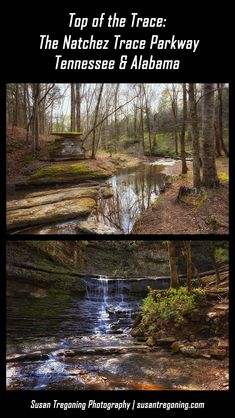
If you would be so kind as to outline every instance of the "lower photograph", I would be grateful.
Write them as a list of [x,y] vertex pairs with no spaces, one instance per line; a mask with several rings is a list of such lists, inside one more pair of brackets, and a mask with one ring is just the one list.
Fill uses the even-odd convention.
[[7,245],[7,329],[6,388],[10,391],[40,391],[133,390],[160,391],[189,390],[204,391],[208,390],[225,391],[229,389],[229,244],[227,240],[87,240],[8,240]]

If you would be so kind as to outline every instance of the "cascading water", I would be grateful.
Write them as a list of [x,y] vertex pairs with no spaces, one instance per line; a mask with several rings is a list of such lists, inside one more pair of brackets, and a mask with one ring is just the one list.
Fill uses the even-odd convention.
[[94,334],[121,334],[127,331],[130,327],[132,322],[132,318],[134,314],[138,309],[138,305],[139,299],[136,298],[128,294],[128,284],[125,288],[125,279],[111,279],[106,276],[98,276],[95,278],[85,278],[86,288],[86,298],[90,305],[90,309],[94,314],[94,326],[93,330]]

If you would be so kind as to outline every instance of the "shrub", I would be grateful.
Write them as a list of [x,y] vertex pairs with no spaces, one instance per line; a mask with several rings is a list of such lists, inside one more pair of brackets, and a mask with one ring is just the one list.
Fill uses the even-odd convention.
[[191,315],[196,313],[199,309],[205,299],[205,294],[203,290],[199,288],[193,289],[191,293],[188,292],[186,287],[181,287],[178,289],[158,290],[154,290],[150,289],[148,295],[145,299],[142,307],[143,313],[142,322],[149,327],[149,330],[151,333],[152,325],[160,320],[170,321],[176,324],[181,324],[184,320],[186,316],[190,317]]

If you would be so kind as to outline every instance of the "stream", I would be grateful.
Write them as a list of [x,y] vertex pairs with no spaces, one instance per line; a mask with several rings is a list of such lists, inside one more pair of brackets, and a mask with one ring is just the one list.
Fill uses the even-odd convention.
[[[154,371],[152,355],[162,356],[161,351],[147,347],[145,343],[131,337],[130,332],[133,321],[139,311],[144,293],[131,293],[128,281],[124,279],[112,279],[105,276],[85,277],[86,293],[82,295],[67,296],[63,295],[42,297],[23,297],[9,296],[7,303],[7,389],[12,390],[55,390],[68,389],[72,390],[127,389],[152,389],[156,390],[172,386],[168,379],[156,375]],[[166,285],[165,280],[159,282],[161,287]]]
[[[137,316],[146,292],[146,278],[126,279],[121,278],[117,279],[99,275],[85,277],[86,293],[69,295],[63,292],[48,291],[46,295],[36,289],[29,293],[29,287],[26,294],[22,283],[14,294],[8,291],[7,304],[7,345],[6,382],[7,390],[156,390],[182,390],[186,389],[201,390],[206,389],[204,371],[206,367],[213,375],[209,386],[213,388],[214,376],[221,373],[220,361],[185,357],[180,354],[174,355],[169,348],[159,346],[149,347],[144,337],[132,337],[130,332],[134,321]],[[169,283],[167,278],[155,278],[155,288],[167,288]]]
[[[13,232],[15,234],[27,233],[38,234],[76,234],[87,233],[130,234],[134,224],[144,210],[148,209],[153,202],[159,197],[161,191],[165,185],[165,177],[162,171],[164,165],[171,165],[176,161],[172,160],[165,160],[157,164],[142,164],[136,167],[121,169],[100,187],[108,187],[111,192],[107,198],[103,197],[102,193],[100,193],[97,204],[97,208],[86,218],[77,218],[61,222],[54,223],[19,229]],[[28,198],[29,191],[20,190],[12,192],[8,194],[8,201]],[[90,221],[94,224],[99,226],[99,230],[85,230],[81,228],[81,220]],[[69,186],[65,188],[71,190],[78,185]],[[52,188],[44,187],[39,189],[47,191]]]

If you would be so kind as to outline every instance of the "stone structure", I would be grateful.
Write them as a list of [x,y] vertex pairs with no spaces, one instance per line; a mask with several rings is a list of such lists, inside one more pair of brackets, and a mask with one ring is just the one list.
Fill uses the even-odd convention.
[[51,150],[50,155],[50,159],[54,161],[61,161],[72,160],[85,159],[85,150],[83,146],[83,142],[81,138],[82,133],[78,132],[53,132],[50,134],[56,136],[54,145]]

